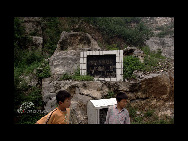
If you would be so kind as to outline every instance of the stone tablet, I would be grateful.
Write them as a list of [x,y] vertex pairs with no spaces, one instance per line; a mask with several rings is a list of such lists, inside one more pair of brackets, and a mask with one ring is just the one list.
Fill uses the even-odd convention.
[[111,51],[85,51],[80,53],[80,74],[83,75],[89,75],[94,77],[96,81],[97,80],[114,81],[123,81],[123,50],[115,50]]

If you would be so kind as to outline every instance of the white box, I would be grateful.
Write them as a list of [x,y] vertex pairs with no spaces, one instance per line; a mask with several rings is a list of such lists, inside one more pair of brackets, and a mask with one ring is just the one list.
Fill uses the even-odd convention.
[[92,100],[88,101],[87,108],[88,124],[100,124],[100,110],[104,109],[105,108],[109,108],[109,106],[111,106],[115,104],[117,104],[116,98],[109,98],[111,99],[106,99]]

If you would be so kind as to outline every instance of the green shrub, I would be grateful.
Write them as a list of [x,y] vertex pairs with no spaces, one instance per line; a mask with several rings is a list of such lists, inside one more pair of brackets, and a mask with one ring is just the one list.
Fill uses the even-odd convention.
[[139,60],[139,58],[132,56],[125,56],[123,59],[123,79],[126,80],[124,79],[134,78],[133,73],[135,70],[142,70],[143,66],[143,65]]
[[154,110],[150,109],[144,113],[144,117],[149,117],[153,116],[154,112]]
[[106,98],[114,98],[115,97],[115,93],[113,91],[109,91],[107,95],[107,96],[104,97]]
[[[102,34],[107,35],[109,39],[113,37],[116,37],[123,38],[127,44],[135,46],[139,46],[144,44],[145,40],[146,40],[153,35],[151,31],[145,24],[141,22],[141,18],[135,17],[85,17],[87,18],[83,18],[83,19],[96,27],[100,30]],[[131,24],[134,24],[135,22],[135,27],[131,27]]]
[[119,50],[119,48],[117,44],[111,44],[113,45],[108,45],[106,46],[107,50]]
[[78,66],[77,71],[76,69],[73,75],[66,73],[64,73],[60,79],[61,80],[67,80],[82,81],[93,81],[94,79],[95,78],[89,75],[80,75],[80,69]]
[[37,69],[37,73],[36,71],[37,77],[42,79],[43,78],[47,78],[51,76],[50,67],[48,61],[43,60]]
[[155,67],[157,66],[159,61],[161,60],[159,59],[163,59],[167,58],[161,55],[162,51],[159,49],[156,51],[150,51],[150,48],[147,46],[143,46],[145,47],[141,47],[141,49],[144,53],[145,54],[144,58],[144,62],[143,69],[145,71],[150,71],[154,69],[154,67]]

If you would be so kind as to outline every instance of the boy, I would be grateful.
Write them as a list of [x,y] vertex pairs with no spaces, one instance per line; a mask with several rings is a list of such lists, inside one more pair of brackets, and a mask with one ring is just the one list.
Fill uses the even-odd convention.
[[41,118],[41,119],[36,122],[36,124],[69,124],[70,111],[70,107],[69,109],[71,102],[71,97],[70,93],[66,92],[68,91],[61,90],[57,93],[56,98],[58,105],[59,106],[45,116]]
[[109,107],[108,110],[106,118],[105,124],[130,124],[130,120],[129,113],[125,108],[128,97],[127,96],[124,92],[119,92],[116,96],[117,104],[114,105]]

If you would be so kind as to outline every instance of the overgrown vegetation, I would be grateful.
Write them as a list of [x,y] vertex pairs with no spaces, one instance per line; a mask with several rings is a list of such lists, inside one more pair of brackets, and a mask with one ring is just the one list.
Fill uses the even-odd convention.
[[[60,35],[62,31],[90,32],[85,25],[89,25],[101,33],[103,38],[100,44],[105,47],[106,50],[112,50],[123,49],[128,45],[140,47],[146,55],[144,59],[144,63],[141,63],[138,58],[131,56],[124,57],[124,79],[134,78],[133,73],[136,70],[151,71],[157,64],[159,60],[164,58],[161,55],[161,51],[155,52],[150,52],[149,47],[145,47],[144,44],[145,40],[149,39],[153,34],[151,30],[143,23],[139,17],[63,17],[41,17],[38,23],[41,29],[41,33],[36,29],[28,34],[26,34],[24,25],[22,25],[23,21],[21,18],[15,17],[14,20],[14,108],[16,123],[29,124],[33,123],[40,117],[44,115],[37,113],[33,114],[29,114],[17,115],[16,111],[23,102],[30,101],[34,103],[36,109],[44,109],[44,103],[42,102],[41,87],[41,83],[43,78],[51,77],[49,63],[47,60],[54,52],[57,46]],[[91,81],[95,78],[87,75],[83,76],[80,75],[80,71],[78,68],[73,75],[66,73],[61,77],[61,80]],[[38,48],[32,44],[32,36],[41,36],[43,39],[42,47]],[[31,86],[26,79],[28,77],[37,80],[36,86]],[[121,39],[124,43],[123,47],[120,42],[118,42],[111,44],[107,41],[115,40],[116,38]],[[167,27],[158,35],[162,37],[169,31],[170,27]],[[109,92],[108,97],[114,96],[114,92]]]
[[95,78],[89,75],[80,75],[80,68],[78,67],[76,71],[75,71],[73,75],[66,73],[64,73],[60,79],[61,80],[67,80],[82,81],[93,81],[94,79]]
[[[22,24],[23,21],[19,18],[15,17],[14,20],[14,111],[15,113],[16,123],[30,123],[27,121],[23,121],[29,118],[33,119],[32,113],[30,116],[26,114],[21,115],[17,115],[17,111],[16,111],[23,102],[28,101],[32,101],[36,107],[37,108],[43,108],[43,105],[41,91],[41,82],[43,78],[50,77],[50,72],[49,63],[44,59],[48,58],[49,54],[52,55],[52,50],[54,51],[59,35],[57,37],[54,32],[50,32],[50,30],[53,31],[56,25],[52,26],[49,23],[51,22],[45,22],[43,21],[48,21],[48,19],[43,20],[41,24],[43,24],[43,26],[47,27],[43,32],[44,35],[50,35],[46,37],[45,36],[46,41],[43,46],[42,50],[39,49],[34,46],[32,46],[31,41],[31,35],[34,35],[34,33],[29,34],[25,34],[25,29],[23,25]],[[38,82],[36,86],[30,86],[26,80],[27,76],[34,79]],[[51,45],[54,44],[53,49],[51,49]],[[37,33],[36,31],[35,35],[35,37]],[[54,39],[57,38],[56,40]]]
[[173,21],[170,25],[166,25],[164,26],[165,25],[155,28],[158,30],[160,30],[159,34],[158,32],[156,36],[162,38],[166,36],[167,35],[171,35],[171,37],[174,33],[174,30],[172,30],[174,26],[174,25]]
[[129,111],[129,115],[131,119],[131,124],[174,124],[174,118],[166,117],[168,116],[161,118],[160,119],[157,115],[155,110],[153,109],[149,109],[145,111],[139,111],[138,108],[134,107],[133,107],[129,104],[127,104],[127,110]]
[[96,27],[100,30],[102,34],[107,35],[108,35],[108,39],[115,37],[121,38],[125,41],[127,45],[140,46],[144,45],[145,40],[149,39],[153,34],[149,28],[143,23],[142,24],[141,18],[137,17],[84,17],[83,19]]
[[123,77],[124,81],[126,79],[135,78],[135,75],[134,77],[133,73],[135,70],[145,71],[149,72],[155,70],[155,67],[158,66],[159,61],[163,60],[164,58],[165,60],[165,57],[161,55],[161,50],[155,51],[150,51],[150,48],[147,46],[143,46],[145,47],[140,47],[140,48],[144,53],[145,54],[144,58],[144,62],[142,64],[140,61],[138,57],[130,56],[125,56],[123,59]]
[[142,70],[144,66],[143,67],[144,63],[143,65],[139,60],[139,58],[132,56],[126,56],[125,58],[124,56],[123,63],[123,78],[124,80],[128,78],[134,78],[133,72],[136,70]]

